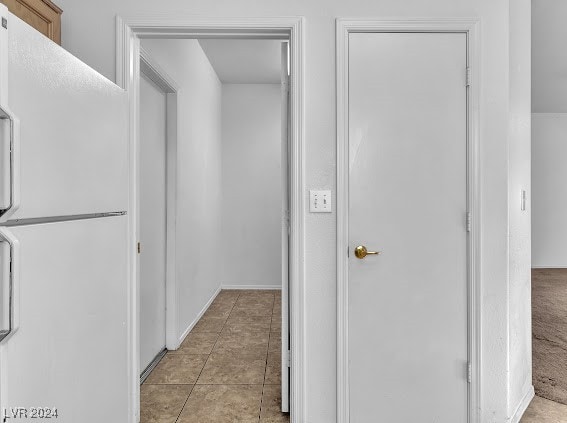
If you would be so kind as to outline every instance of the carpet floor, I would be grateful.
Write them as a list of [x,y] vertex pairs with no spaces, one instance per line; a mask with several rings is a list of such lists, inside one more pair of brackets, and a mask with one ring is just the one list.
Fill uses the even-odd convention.
[[533,383],[537,395],[544,398],[567,405],[567,269],[532,269],[532,298],[533,318],[532,322],[533,338]]

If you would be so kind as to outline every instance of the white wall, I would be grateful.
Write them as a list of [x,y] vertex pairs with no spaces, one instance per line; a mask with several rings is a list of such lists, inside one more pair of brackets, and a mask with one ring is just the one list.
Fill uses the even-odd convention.
[[[525,410],[534,394],[532,382],[532,368],[531,297],[531,209],[530,205],[531,185],[530,165],[531,159],[531,23],[531,0],[512,0],[510,4],[510,57],[509,70],[510,74],[509,91],[509,210],[509,289],[508,307],[509,335],[508,343],[509,357],[509,383],[508,414],[518,419]],[[527,203],[524,211],[521,206],[521,190],[526,191]]]
[[532,65],[533,73],[532,88],[533,102],[532,106],[533,118],[532,142],[533,224],[532,267],[567,267],[567,192],[565,159],[567,155],[567,54],[563,53],[565,49],[564,42],[567,37],[567,2],[560,0],[532,0],[532,15]]
[[[151,0],[57,0],[63,10],[63,46],[111,79],[115,78],[115,14],[127,16],[141,13],[153,16],[167,14],[179,16],[180,11],[189,16],[270,16],[305,16],[305,60],[305,199],[309,188],[331,189],[335,192],[336,166],[335,18],[340,17],[386,18],[391,17],[476,17],[481,18],[480,39],[480,97],[481,202],[482,206],[481,299],[482,320],[481,349],[483,364],[481,377],[482,389],[481,412],[484,423],[506,423],[516,405],[510,403],[516,396],[510,394],[510,315],[509,268],[514,260],[524,260],[526,245],[519,245],[520,250],[509,248],[509,166],[516,157],[509,152],[510,116],[510,4],[514,1],[474,0],[295,0],[268,2],[260,0],[236,0],[229,2],[218,0],[166,0],[158,2]],[[306,399],[306,414],[303,423],[333,423],[336,418],[336,214],[309,214],[306,200],[305,235],[305,284],[302,288],[306,306],[305,339]]]
[[221,273],[218,256],[209,253],[217,250],[222,243],[220,231],[221,207],[221,84],[197,40],[144,40],[142,44],[149,54],[179,85],[178,95],[177,160],[177,250],[178,318],[179,338],[184,333],[219,287]]
[[567,37],[567,26],[565,22],[567,18],[567,2],[563,0],[532,0],[532,40],[533,44],[532,55],[532,63],[533,77],[532,84],[533,106],[532,111],[539,113],[567,113],[567,54],[565,54],[565,41]]
[[231,84],[281,84],[281,40],[243,39],[216,39],[200,39],[199,42],[222,83]]
[[532,267],[567,267],[567,114],[538,113],[533,115],[532,125],[533,149],[532,153],[533,195],[532,199],[533,215]]
[[222,223],[222,284],[229,286],[247,285],[281,287],[281,216],[282,210],[281,149],[281,86],[273,84],[222,84],[222,180],[223,200]]

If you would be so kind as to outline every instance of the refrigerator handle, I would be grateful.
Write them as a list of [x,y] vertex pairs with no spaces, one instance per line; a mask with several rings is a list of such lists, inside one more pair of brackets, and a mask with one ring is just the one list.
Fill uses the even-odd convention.
[[18,296],[17,283],[19,275],[20,251],[19,246],[19,242],[8,229],[4,227],[0,227],[0,342],[5,342],[16,330],[18,326],[17,301]]
[[8,203],[3,206],[0,210],[0,222],[6,221],[18,208],[20,203],[19,186],[19,120],[6,106],[0,106],[0,121],[9,122],[9,142],[4,147],[6,150],[2,156],[7,157],[9,162],[9,198]]

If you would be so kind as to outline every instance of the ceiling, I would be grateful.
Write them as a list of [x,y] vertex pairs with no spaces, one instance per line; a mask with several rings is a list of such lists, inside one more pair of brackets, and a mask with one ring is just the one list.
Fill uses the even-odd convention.
[[222,83],[280,84],[281,41],[275,40],[239,40],[217,39],[204,39],[198,41]]

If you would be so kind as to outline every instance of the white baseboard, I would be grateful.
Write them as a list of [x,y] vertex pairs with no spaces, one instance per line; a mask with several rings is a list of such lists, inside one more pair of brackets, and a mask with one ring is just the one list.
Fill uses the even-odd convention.
[[516,411],[509,421],[511,423],[519,423],[522,417],[535,395],[534,387],[530,385],[530,387],[521,401]]
[[204,306],[197,316],[189,325],[179,338],[178,340],[178,344],[175,349],[177,350],[189,333],[201,318],[206,311],[220,292],[222,287],[219,287],[213,294],[212,296]]
[[534,269],[563,269],[567,268],[567,266],[560,266],[538,266],[532,265],[531,268]]
[[221,284],[221,289],[232,290],[281,290],[281,286],[273,285],[268,285],[246,284],[223,284],[222,286]]

